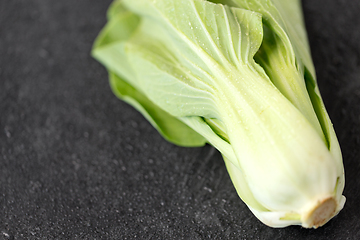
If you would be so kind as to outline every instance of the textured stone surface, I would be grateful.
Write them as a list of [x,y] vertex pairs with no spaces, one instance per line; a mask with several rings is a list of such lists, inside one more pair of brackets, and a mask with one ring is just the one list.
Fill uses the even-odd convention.
[[115,97],[110,90],[105,69],[89,55],[93,41],[105,23],[105,13],[111,0],[65,0],[59,1],[37,0],[0,0],[0,239],[303,239],[360,239],[360,210],[358,202],[360,195],[359,161],[360,125],[360,20],[359,15],[360,5],[358,1],[305,0],[303,4],[308,32],[321,91],[342,147],[346,172],[345,194],[347,202],[342,212],[325,226],[316,230],[307,230],[296,226],[283,229],[273,229],[262,225],[239,199],[228,176],[220,154],[209,146],[201,148],[179,148],[165,141],[138,112]]

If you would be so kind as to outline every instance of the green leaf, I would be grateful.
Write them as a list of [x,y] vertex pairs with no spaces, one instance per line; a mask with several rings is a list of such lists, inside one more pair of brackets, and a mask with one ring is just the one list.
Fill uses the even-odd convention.
[[116,96],[130,104],[140,112],[141,112],[146,119],[162,134],[164,138],[173,143],[182,146],[203,146],[206,142],[203,136],[198,134],[182,122],[161,109],[151,102],[146,96],[124,81],[120,77],[115,74],[110,72],[110,83],[113,90]]
[[106,66],[108,67],[111,87],[116,96],[132,105],[162,134],[164,138],[173,143],[182,146],[202,146],[206,143],[205,139],[176,118],[170,115],[154,104],[142,93],[120,77],[114,71],[125,77],[132,78],[134,74],[131,67],[126,60],[123,42],[128,40],[139,24],[139,18],[125,9],[119,2],[115,2],[110,9],[110,18],[111,20],[101,33],[94,45],[94,49],[91,54]]
[[[133,85],[140,89],[146,89],[149,98],[158,105],[173,115],[179,117],[196,115],[208,118],[219,118],[215,96],[218,89],[216,86],[223,84],[222,79],[232,74],[234,68],[248,68],[248,62],[261,73],[263,69],[257,68],[253,58],[261,43],[262,37],[261,16],[253,12],[240,9],[232,9],[225,6],[212,4],[205,1],[122,1],[130,10],[138,14],[143,14],[142,23],[138,30],[127,43],[126,49],[129,62],[136,70],[137,76],[131,79]],[[219,75],[219,68],[223,72]]]

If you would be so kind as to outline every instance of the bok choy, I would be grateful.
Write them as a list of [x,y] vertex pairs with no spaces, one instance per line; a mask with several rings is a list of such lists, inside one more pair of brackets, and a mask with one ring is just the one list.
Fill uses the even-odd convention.
[[230,176],[238,194],[257,218],[267,225],[273,227],[284,227],[290,225],[301,225],[307,228],[322,226],[343,208],[345,198],[342,194],[344,186],[344,172],[340,148],[332,125],[319,92],[305,29],[299,0],[220,0],[216,1],[196,0],[116,0],[108,10],[108,22],[94,44],[92,55],[105,66],[109,73],[111,87],[116,95],[139,110],[167,140],[181,146],[202,146],[208,142],[221,152]]

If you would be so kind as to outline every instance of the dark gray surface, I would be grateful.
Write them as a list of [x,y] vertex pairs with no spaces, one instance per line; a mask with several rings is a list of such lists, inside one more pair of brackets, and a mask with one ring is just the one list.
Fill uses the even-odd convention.
[[345,195],[347,202],[342,212],[325,226],[316,230],[307,230],[296,226],[283,229],[272,229],[261,224],[250,212],[238,197],[231,183],[219,153],[209,146],[201,148],[179,148],[165,141],[138,112],[126,104],[116,99],[109,89],[106,70],[89,55],[93,41],[105,23],[105,12],[111,1],[87,0],[0,0],[0,239],[360,239],[360,164],[359,160],[360,118],[360,1],[305,0],[304,5],[305,16],[320,88],[343,150],[346,179]]

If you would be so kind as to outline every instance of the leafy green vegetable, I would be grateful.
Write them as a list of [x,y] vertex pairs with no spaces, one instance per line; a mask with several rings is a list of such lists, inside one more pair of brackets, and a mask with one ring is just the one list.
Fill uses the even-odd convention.
[[116,95],[139,110],[166,139],[181,146],[199,146],[210,143],[221,152],[230,176],[239,195],[253,213],[264,223],[273,227],[282,227],[294,224],[315,228],[324,224],[342,209],[345,199],[342,195],[344,184],[344,173],[340,148],[330,120],[324,106],[318,89],[302,17],[300,2],[296,0],[223,0],[214,1],[196,0],[123,0],[114,2],[108,12],[108,23],[95,42],[92,55],[108,68],[112,89]]

